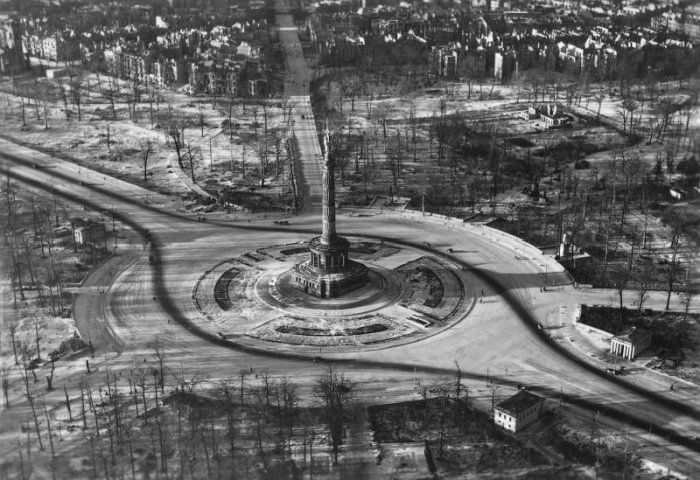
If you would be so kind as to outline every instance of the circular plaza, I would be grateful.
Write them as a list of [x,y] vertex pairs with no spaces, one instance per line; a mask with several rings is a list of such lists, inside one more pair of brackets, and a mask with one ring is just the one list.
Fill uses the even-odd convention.
[[300,289],[293,278],[297,268],[309,256],[307,243],[280,244],[262,247],[212,265],[198,279],[192,290],[193,303],[200,314],[194,321],[197,327],[229,341],[277,349],[283,344],[311,350],[320,348],[341,350],[372,349],[419,340],[455,325],[467,315],[474,301],[473,292],[468,288],[470,274],[456,263],[429,250],[356,236],[348,237],[349,251],[355,261],[367,268],[367,280],[360,286],[333,298],[324,298]]

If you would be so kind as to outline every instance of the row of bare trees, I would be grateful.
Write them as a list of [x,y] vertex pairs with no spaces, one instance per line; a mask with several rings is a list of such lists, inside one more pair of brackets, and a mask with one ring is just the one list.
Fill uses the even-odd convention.
[[[34,109],[37,122],[43,118],[47,129],[51,111],[56,109],[56,101],[62,101],[66,121],[77,115],[78,122],[84,118],[84,104],[107,103],[105,120],[119,121],[120,106],[127,105],[130,119],[136,123],[143,112],[136,106],[147,101],[151,128],[160,127],[164,133],[166,144],[173,148],[179,167],[186,172],[195,184],[198,179],[197,171],[204,162],[206,141],[197,141],[186,136],[186,129],[198,127],[203,140],[205,132],[206,118],[201,105],[197,115],[185,114],[174,108],[171,103],[163,100],[161,92],[152,85],[145,87],[136,81],[125,82],[110,76],[98,76],[92,83],[89,78],[71,73],[68,82],[43,80],[43,89],[38,89],[38,84],[32,88],[25,82],[15,81],[14,93],[19,99],[19,112],[12,111],[9,96],[5,98],[5,115],[19,113],[23,127],[27,126],[29,112]],[[272,165],[275,177],[289,173],[285,167],[283,134],[270,128],[270,105],[265,101],[248,102],[243,97],[243,109],[252,111],[254,118],[252,124],[254,131],[252,138],[243,139],[253,144],[249,152],[257,154],[258,162],[249,161],[247,168],[245,150],[242,157],[234,161],[233,148],[236,120],[233,115],[234,107],[239,100],[232,96],[229,100],[228,117],[228,135],[231,146],[231,169],[239,164],[241,177],[244,182],[247,176],[256,177],[260,188],[264,188]],[[142,169],[144,182],[148,182],[148,165],[153,153],[157,151],[157,142],[149,138],[139,140],[138,155]],[[107,140],[105,144],[110,159],[120,158],[121,154],[117,154],[112,145],[119,142],[118,133],[109,123],[106,127]],[[212,139],[209,135],[209,159],[213,166]],[[43,90],[43,97],[36,92]]]
[[53,315],[61,313],[68,307],[66,294],[64,290],[66,271],[62,253],[66,247],[76,251],[75,243],[66,243],[66,237],[57,238],[56,228],[68,222],[65,209],[53,198],[53,202],[36,200],[30,192],[19,193],[17,188],[7,177],[4,188],[1,214],[7,227],[2,229],[3,241],[1,249],[7,261],[7,275],[10,279],[14,307],[19,308],[21,302],[28,302],[28,292],[35,292],[37,305],[43,309],[48,307]]
[[[315,452],[331,448],[336,464],[340,447],[343,442],[352,399],[353,382],[331,370],[319,378],[316,389],[317,402],[309,407],[302,407],[295,383],[289,379],[245,368],[234,378],[212,382],[198,374],[187,374],[171,367],[163,339],[156,337],[150,344],[152,355],[134,360],[132,367],[118,371],[88,369],[76,385],[63,384],[65,401],[49,400],[37,386],[36,372],[46,370],[53,377],[54,363],[38,366],[30,351],[16,368],[19,372],[28,406],[24,434],[18,436],[18,451],[11,466],[18,478],[29,479],[36,468],[48,467],[56,479],[63,475],[60,458],[68,453],[57,441],[77,430],[80,435],[70,434],[71,451],[82,451],[93,478],[229,478],[232,471],[243,478],[265,476],[272,479],[288,475],[290,467],[313,476]],[[10,378],[3,369],[3,379]]]
[[[645,159],[626,149],[624,144],[612,144],[612,162],[593,165],[588,174],[574,169],[590,168],[583,152],[592,147],[579,140],[554,142],[536,150],[532,147],[516,149],[502,138],[504,134],[492,118],[475,119],[450,110],[446,99],[440,99],[438,110],[430,117],[416,118],[415,107],[409,106],[407,119],[391,119],[386,102],[375,102],[371,96],[365,100],[367,116],[375,125],[358,130],[342,115],[343,93],[338,99],[333,92],[316,95],[315,107],[336,125],[332,145],[343,185],[349,172],[354,183],[359,183],[366,195],[389,194],[421,198],[421,208],[427,208],[440,211],[440,198],[462,214],[464,205],[472,205],[472,214],[479,201],[494,208],[497,195],[510,189],[528,189],[533,198],[544,199],[538,204],[510,205],[507,229],[539,245],[557,244],[566,230],[572,232],[576,246],[592,251],[599,262],[584,282],[611,287],[622,285],[639,291],[638,303],[640,310],[650,289],[667,290],[667,305],[674,293],[685,291],[685,278],[691,268],[695,240],[688,235],[698,222],[694,215],[672,215],[673,208],[662,214],[657,205],[668,197],[667,177],[677,168],[690,181],[698,175],[698,164],[686,158],[698,149],[698,142],[688,138],[689,113],[693,100],[677,101],[673,95],[661,95],[660,88],[650,92],[626,85],[627,96],[621,103],[623,133],[630,138],[639,136],[644,130],[641,119],[653,109],[650,141],[662,142],[656,167],[652,170]],[[534,78],[529,93],[538,99],[550,94],[555,102],[563,90],[569,103],[581,102],[582,91],[557,84],[553,78],[549,84]],[[656,223],[660,215],[665,226],[664,231],[671,238],[670,247],[660,245]],[[578,264],[572,250],[569,266],[576,271],[585,269],[585,265]],[[624,268],[617,268],[623,256]],[[542,189],[544,179],[550,187]]]

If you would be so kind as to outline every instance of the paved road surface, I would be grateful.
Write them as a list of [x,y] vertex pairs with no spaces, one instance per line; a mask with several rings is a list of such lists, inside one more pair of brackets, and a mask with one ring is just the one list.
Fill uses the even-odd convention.
[[[543,276],[540,259],[518,260],[511,246],[488,235],[440,225],[430,218],[407,218],[388,214],[364,217],[341,214],[338,218],[338,230],[349,235],[371,234],[397,240],[418,238],[432,243],[439,252],[453,246],[455,259],[474,266],[480,273],[467,288],[486,291],[484,301],[477,304],[469,316],[452,328],[415,344],[362,353],[333,354],[325,351],[322,355],[343,364],[342,368],[381,401],[390,401],[396,398],[390,387],[410,383],[414,367],[425,380],[451,374],[458,360],[469,389],[483,390],[487,370],[490,378],[507,383],[523,383],[556,400],[561,389],[571,404],[581,405],[587,411],[598,410],[629,414],[633,420],[631,430],[639,441],[645,441],[649,422],[657,433],[666,428],[692,439],[700,429],[698,392],[668,392],[667,380],[639,376],[622,383],[601,375],[561,353],[544,340],[527,318],[545,319],[553,312],[573,312],[578,304],[577,292],[539,292]],[[205,373],[210,380],[234,377],[240,369],[253,368],[307,379],[319,374],[326,367],[297,357],[280,355],[223,347],[191,330],[187,318],[197,314],[190,299],[194,281],[216,262],[264,245],[305,239],[319,227],[316,214],[294,218],[284,234],[270,228],[270,223],[214,224],[168,213],[169,198],[149,193],[152,203],[145,206],[146,190],[7,143],[0,143],[0,151],[11,152],[43,167],[38,169],[14,163],[9,172],[12,176],[54,187],[59,195],[73,195],[96,207],[113,207],[134,229],[147,229],[159,248],[162,266],[154,272],[145,254],[132,263],[127,262],[105,295],[104,320],[98,315],[91,316],[97,327],[101,321],[124,345],[118,356],[103,350],[95,361],[113,371],[129,370],[139,358],[153,359],[148,344],[157,334],[166,344],[169,369],[189,375]],[[683,471],[700,472],[699,454],[676,441],[671,442],[652,436],[649,457]],[[59,381],[74,385],[81,373],[65,365],[56,374]],[[5,431],[19,416],[2,415],[0,431]],[[548,281],[563,282],[566,275],[549,270]]]
[[[583,415],[598,410],[609,416],[604,421],[619,428],[629,421],[630,441],[635,449],[647,444],[646,457],[695,476],[700,476],[700,445],[692,440],[700,431],[700,396],[697,387],[669,393],[667,378],[639,375],[622,380],[606,376],[543,337],[533,325],[554,315],[569,323],[583,293],[567,291],[540,291],[544,276],[542,258],[521,258],[511,244],[489,235],[440,224],[432,219],[384,214],[373,217],[338,215],[338,230],[348,235],[372,235],[397,241],[430,242],[440,253],[454,247],[452,258],[474,268],[474,281],[466,287],[484,292],[483,302],[477,303],[470,315],[453,327],[418,343],[366,352],[342,353],[323,352],[324,358],[333,359],[359,384],[359,394],[372,401],[387,402],[402,398],[416,374],[426,382],[454,373],[454,361],[460,364],[466,385],[476,398],[487,396],[486,377],[499,382],[502,395],[513,390],[506,386],[521,383],[555,400],[561,391],[572,407],[571,414]],[[0,155],[0,162],[13,177],[98,209],[115,209],[119,218],[141,234],[152,237],[159,260],[157,267],[150,266],[145,253],[133,259],[125,255],[113,279],[100,281],[109,287],[106,293],[86,304],[84,322],[91,322],[88,328],[109,330],[93,366],[115,372],[129,371],[135,363],[154,362],[149,344],[156,336],[166,344],[166,363],[170,372],[185,376],[206,375],[209,381],[234,377],[242,370],[268,371],[293,377],[308,388],[327,366],[296,355],[293,349],[280,348],[278,352],[251,350],[223,344],[194,330],[188,319],[198,314],[190,300],[194,282],[207,269],[219,261],[265,245],[306,239],[320,227],[316,213],[296,217],[288,228],[272,229],[269,222],[231,223],[224,214],[207,216],[222,221],[201,223],[193,217],[174,215],[173,200],[130,184],[0,140],[0,151],[15,156]],[[278,17],[283,42],[297,54],[289,65],[290,101],[296,102],[295,129],[300,140],[305,180],[309,186],[311,205],[320,193],[319,152],[316,130],[308,103],[308,72],[299,61],[298,36],[286,27],[291,19]],[[17,397],[13,415],[0,416],[0,450],[8,448],[28,406]],[[73,392],[82,374],[82,362],[65,362],[56,370],[56,378]],[[566,274],[548,269],[547,285],[566,283]],[[610,293],[587,292],[589,303],[605,303]],[[48,401],[61,401],[62,391],[47,392]],[[89,380],[100,384],[102,375],[92,375]],[[115,354],[109,344],[119,345]]]
[[[318,210],[321,206],[322,192],[321,149],[319,143],[313,112],[311,108],[309,92],[311,76],[303,54],[296,27],[291,14],[287,13],[277,13],[275,18],[279,31],[280,40],[285,52],[286,61],[285,94],[292,109],[293,130],[299,145],[301,167],[302,167],[305,196],[302,200],[305,211]],[[283,3],[278,1],[278,6]]]

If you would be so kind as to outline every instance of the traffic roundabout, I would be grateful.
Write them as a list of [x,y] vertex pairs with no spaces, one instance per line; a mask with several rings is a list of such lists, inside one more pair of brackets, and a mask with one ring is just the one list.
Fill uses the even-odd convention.
[[340,350],[373,349],[420,340],[457,323],[467,316],[474,300],[474,294],[466,287],[470,282],[469,273],[458,265],[429,251],[361,237],[349,237],[350,252],[356,260],[367,268],[367,282],[352,291],[332,299],[322,298],[300,289],[292,279],[297,265],[302,264],[307,255],[306,243],[274,245],[256,249],[211,265],[197,280],[193,287],[192,298],[199,315],[193,322],[198,328],[230,341],[254,344],[259,347],[279,348],[281,344],[292,345],[301,350],[322,348]]

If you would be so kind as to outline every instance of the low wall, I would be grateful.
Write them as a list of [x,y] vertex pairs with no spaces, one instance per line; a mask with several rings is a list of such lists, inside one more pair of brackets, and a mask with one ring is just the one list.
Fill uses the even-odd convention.
[[602,335],[609,336],[613,337],[615,335],[611,333],[601,329],[582,323],[578,322],[576,319],[575,324],[576,328],[578,328],[585,331],[585,333],[592,331]]
[[431,222],[450,228],[454,228],[489,237],[494,242],[502,245],[513,250],[515,255],[523,259],[537,259],[538,262],[545,264],[549,273],[567,273],[573,284],[573,280],[564,267],[553,258],[545,255],[540,249],[517,237],[508,233],[483,224],[466,222],[461,219],[444,215],[426,213],[424,216],[420,211],[408,210],[396,211],[390,210],[386,210],[381,213],[405,218]]

